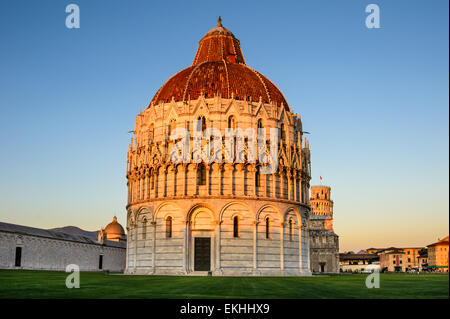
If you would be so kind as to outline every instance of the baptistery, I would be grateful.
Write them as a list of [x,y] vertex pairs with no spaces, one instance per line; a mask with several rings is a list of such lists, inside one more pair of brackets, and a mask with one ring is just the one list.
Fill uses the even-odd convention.
[[275,276],[310,275],[309,254],[309,216],[310,158],[309,143],[302,136],[302,124],[300,116],[293,113],[284,95],[271,80],[247,65],[238,39],[221,22],[220,17],[217,26],[206,33],[199,43],[192,64],[169,78],[155,94],[148,106],[137,115],[132,138],[128,148],[126,173],[128,190],[127,217],[127,250],[126,273],[136,274]]

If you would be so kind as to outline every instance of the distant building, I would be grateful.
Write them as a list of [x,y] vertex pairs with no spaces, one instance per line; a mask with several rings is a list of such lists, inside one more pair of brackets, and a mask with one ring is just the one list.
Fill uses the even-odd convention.
[[117,218],[115,215],[112,222],[107,225],[105,229],[101,228],[98,235],[98,241],[102,244],[105,240],[109,241],[124,242],[126,241],[126,237],[124,228],[117,222]]
[[377,254],[366,254],[341,253],[339,256],[339,266],[341,272],[371,272],[375,270],[380,270],[380,266],[379,257]]
[[310,244],[310,259],[311,271],[317,273],[335,273],[339,272],[339,238],[333,229],[333,202],[331,199],[331,188],[327,186],[313,186],[311,189],[310,206],[312,209],[310,216],[309,228]]
[[[126,243],[122,241],[113,241],[104,239],[98,243],[95,238],[79,235],[71,234],[53,230],[48,230],[0,222],[0,268],[9,269],[52,270],[65,271],[67,265],[72,264],[78,265],[81,271],[96,271],[107,270],[115,272],[121,272],[125,270],[126,252]],[[105,238],[108,238],[108,226],[105,230]],[[113,236],[117,236],[114,231]]]
[[378,254],[380,257],[380,264],[381,270],[385,270],[391,272],[401,272],[408,271],[412,269],[420,269],[419,256],[419,252],[425,247],[412,247],[398,248],[392,247],[390,248],[383,249],[378,252]]
[[438,242],[432,244],[427,246],[428,250],[428,268],[433,269],[437,271],[448,272],[449,260],[449,236],[442,239],[438,239]]
[[418,258],[418,267],[420,271],[423,271],[428,269],[428,253],[422,253],[424,254],[420,254],[417,258]]
[[393,249],[386,250],[380,253],[379,252],[380,262],[380,267],[382,271],[397,272],[405,271],[404,270],[404,263],[403,265],[404,257],[404,252],[400,249],[395,248]]

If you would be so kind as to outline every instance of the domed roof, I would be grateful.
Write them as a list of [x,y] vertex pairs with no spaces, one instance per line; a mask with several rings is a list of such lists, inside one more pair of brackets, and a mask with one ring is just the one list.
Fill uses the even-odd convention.
[[285,109],[289,109],[288,104],[280,90],[268,79],[260,73],[247,66],[240,47],[240,43],[230,31],[222,26],[219,16],[218,26],[208,31],[200,41],[192,66],[180,71],[170,78],[158,91],[153,98],[150,104],[157,104],[161,102],[168,102],[172,100],[179,101],[195,100],[202,95],[207,98],[218,95],[228,99],[260,101],[267,103],[273,103],[279,106],[284,105]]
[[113,221],[107,225],[104,231],[107,235],[117,235],[124,236],[125,234],[124,228],[117,222],[117,218],[115,215],[113,218]]

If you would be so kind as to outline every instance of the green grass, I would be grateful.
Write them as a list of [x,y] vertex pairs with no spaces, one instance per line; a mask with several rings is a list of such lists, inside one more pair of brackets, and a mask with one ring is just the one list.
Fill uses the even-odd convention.
[[92,273],[84,272],[80,274],[80,289],[68,289],[65,285],[66,273],[62,272],[42,271],[0,270],[0,298],[177,298],[318,298],[449,298],[449,276],[442,274],[380,274],[380,289],[369,289],[365,287],[366,275],[345,275],[301,277],[203,277],[169,276],[130,276],[115,274]]

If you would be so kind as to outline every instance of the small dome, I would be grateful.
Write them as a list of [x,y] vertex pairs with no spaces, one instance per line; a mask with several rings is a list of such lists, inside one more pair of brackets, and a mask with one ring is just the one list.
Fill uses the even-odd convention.
[[215,27],[207,32],[204,37],[205,38],[212,35],[226,35],[234,37],[234,36],[231,31],[226,28],[222,26],[221,19],[221,17],[219,17],[218,20],[217,27]]
[[125,239],[125,233],[124,228],[117,222],[117,218],[118,217],[114,216],[113,221],[107,225],[104,231],[106,234],[106,239],[116,241]]

